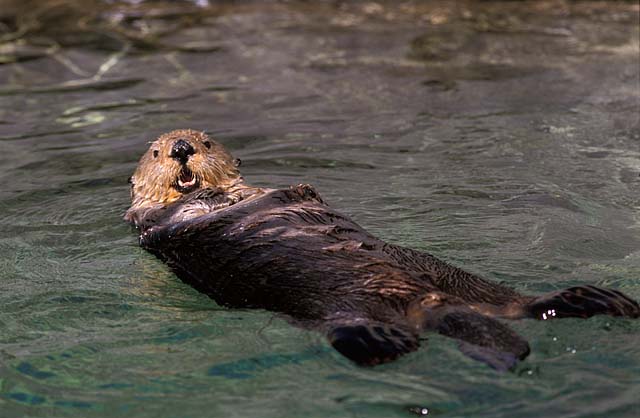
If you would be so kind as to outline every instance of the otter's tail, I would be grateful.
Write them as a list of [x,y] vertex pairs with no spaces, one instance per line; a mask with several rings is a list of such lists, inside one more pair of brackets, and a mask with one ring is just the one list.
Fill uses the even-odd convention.
[[485,363],[497,370],[505,371],[512,368],[529,354],[529,347],[526,341],[502,322],[472,310],[463,302],[450,295],[434,292],[425,295],[411,304],[407,311],[407,316],[384,322],[376,321],[364,318],[335,320],[329,322],[327,335],[330,343],[341,354],[360,365],[369,366],[388,362],[417,349],[419,345],[419,333],[426,331],[436,332],[459,341],[459,348],[465,355]]
[[464,302],[450,295],[437,292],[432,292],[422,296],[411,304],[408,310],[409,320],[418,327],[423,330],[436,332],[459,341],[459,348],[466,355],[476,360],[481,361],[498,370],[505,371],[514,367],[518,361],[526,358],[530,351],[527,341],[506,325],[498,320],[473,310]]

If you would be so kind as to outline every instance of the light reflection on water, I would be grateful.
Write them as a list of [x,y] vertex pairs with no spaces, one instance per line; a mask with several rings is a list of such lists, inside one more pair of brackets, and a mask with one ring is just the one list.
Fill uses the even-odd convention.
[[[383,239],[431,252],[471,271],[532,293],[583,283],[611,286],[640,299],[638,236],[639,111],[637,6],[574,4],[560,17],[543,5],[478,4],[461,7],[412,3],[401,6],[367,3],[262,3],[177,10],[152,4],[162,17],[150,20],[120,5],[120,25],[110,29],[107,20],[93,22],[95,33],[78,31],[70,13],[67,31],[24,34],[22,43],[3,38],[0,51],[0,366],[0,410],[3,416],[308,416],[412,416],[426,407],[429,416],[633,416],[640,368],[639,323],[609,318],[513,323],[513,327],[531,342],[532,354],[514,373],[500,374],[461,355],[452,340],[430,335],[420,351],[372,370],[355,367],[328,347],[322,336],[298,329],[267,312],[220,309],[207,297],[180,283],[161,263],[137,247],[135,234],[120,219],[128,204],[127,179],[148,142],[164,131],[184,127],[208,130],[242,159],[245,178],[256,185],[284,186],[305,181],[314,184],[326,200]],[[142,37],[145,25],[163,36],[156,39]],[[54,40],[59,49],[44,48],[42,39]]]

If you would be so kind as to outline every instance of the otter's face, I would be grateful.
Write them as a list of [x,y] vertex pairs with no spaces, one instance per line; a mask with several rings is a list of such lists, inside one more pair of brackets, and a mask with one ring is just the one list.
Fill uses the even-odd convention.
[[168,204],[177,200],[183,195],[201,188],[227,187],[236,182],[240,179],[240,174],[232,157],[221,145],[211,139],[204,133],[191,130],[176,130],[161,136],[154,142],[143,156],[131,180],[132,205],[130,211],[157,204]]

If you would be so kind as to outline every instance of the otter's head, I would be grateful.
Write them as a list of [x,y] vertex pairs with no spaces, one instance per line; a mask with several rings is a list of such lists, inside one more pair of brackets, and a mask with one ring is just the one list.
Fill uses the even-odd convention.
[[228,187],[242,180],[235,161],[232,157],[221,145],[210,138],[204,133],[191,130],[175,130],[159,137],[150,147],[142,157],[131,179],[131,192],[132,204],[125,217],[140,209],[160,205],[166,205],[177,200],[182,196],[202,188]]

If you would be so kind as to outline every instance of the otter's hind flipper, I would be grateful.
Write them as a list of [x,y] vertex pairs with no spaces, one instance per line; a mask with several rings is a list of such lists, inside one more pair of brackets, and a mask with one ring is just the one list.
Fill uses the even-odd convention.
[[476,360],[481,361],[498,370],[505,371],[514,367],[518,360],[523,360],[530,353],[528,342],[506,325],[495,319],[481,314],[473,310],[460,300],[450,295],[434,292],[426,295],[412,304],[408,312],[411,322],[422,329],[429,331],[434,331],[446,336],[460,340],[459,348],[466,355]]
[[588,285],[581,285],[543,295],[532,300],[526,307],[527,313],[534,318],[544,320],[556,318],[571,317],[587,318],[599,314],[632,318],[640,318],[640,308],[639,304],[622,293],[612,289],[606,289]]
[[364,366],[370,366],[391,361],[402,355],[416,350],[419,346],[418,335],[407,328],[394,324],[388,324],[363,320],[344,322],[340,321],[331,323],[327,336],[329,341],[334,348],[343,355],[358,364]]

